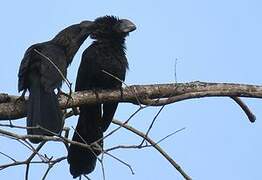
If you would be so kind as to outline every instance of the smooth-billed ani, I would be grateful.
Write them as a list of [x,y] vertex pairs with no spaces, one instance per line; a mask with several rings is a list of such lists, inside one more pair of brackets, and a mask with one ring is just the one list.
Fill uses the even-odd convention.
[[[29,128],[26,132],[30,135],[52,135],[52,133],[60,133],[62,129],[63,123],[61,110],[58,103],[58,98],[54,91],[57,88],[61,87],[63,79],[61,74],[66,77],[68,67],[72,61],[75,54],[84,41],[89,35],[93,23],[90,21],[83,21],[83,22],[69,26],[60,32],[51,40],[46,42],[35,44],[28,48],[21,62],[18,77],[18,88],[19,92],[23,90],[22,98],[27,90],[29,90],[29,99],[27,107],[27,127],[42,127],[40,128]],[[34,143],[40,143],[39,139],[33,138],[29,140]]]
[[[75,91],[106,89],[120,89],[122,84],[116,77],[124,81],[126,72],[128,68],[128,63],[125,54],[125,37],[132,31],[136,29],[136,27],[131,21],[124,19],[119,19],[113,16],[106,16],[95,19],[94,23],[95,30],[89,35],[94,41],[83,53],[81,63],[78,72]],[[105,132],[111,122],[117,107],[119,103],[116,102],[110,103],[87,105],[80,106],[80,113],[76,129],[76,131],[73,136],[73,141],[76,141],[89,144],[96,142],[102,149],[103,143],[103,132]],[[68,161],[70,165],[70,171],[74,179],[82,174],[87,174],[93,171],[95,167],[97,156],[102,152],[98,150],[92,150],[71,144],[69,148],[68,157]]]

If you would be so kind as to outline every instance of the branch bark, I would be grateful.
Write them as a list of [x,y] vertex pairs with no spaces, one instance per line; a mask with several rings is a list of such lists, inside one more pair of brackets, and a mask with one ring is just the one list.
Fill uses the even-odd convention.
[[[135,85],[124,88],[122,90],[106,91],[103,90],[94,92],[95,91],[85,91],[72,93],[72,99],[68,99],[68,97],[62,96],[59,101],[61,108],[66,109],[64,108],[76,107],[84,104],[88,104],[110,102],[118,101],[121,102],[126,102],[142,105],[160,106],[160,105],[173,103],[184,100],[189,99],[207,97],[221,96],[232,97],[239,97],[262,98],[262,86],[254,85],[243,84],[223,83],[211,83],[203,82],[195,81],[197,82],[183,83],[162,84],[146,85]],[[18,119],[26,116],[26,106],[27,100],[23,102],[20,101],[16,102],[15,100],[19,96],[8,96],[7,98],[5,93],[3,98],[1,93],[0,97],[1,98],[8,102],[0,102],[0,120],[5,120]]]

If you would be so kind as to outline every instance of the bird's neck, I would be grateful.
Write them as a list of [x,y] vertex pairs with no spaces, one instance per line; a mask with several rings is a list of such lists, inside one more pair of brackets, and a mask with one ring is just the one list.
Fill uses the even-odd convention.
[[93,43],[97,45],[103,46],[110,47],[114,49],[115,49],[125,52],[126,47],[125,44],[125,39],[98,39],[93,42]]
[[64,39],[63,38],[59,39],[53,39],[52,42],[57,45],[61,47],[64,51],[66,56],[66,60],[68,65],[71,64],[72,60],[73,60],[74,56],[80,47],[84,40],[81,41],[81,42],[77,40],[68,39]]

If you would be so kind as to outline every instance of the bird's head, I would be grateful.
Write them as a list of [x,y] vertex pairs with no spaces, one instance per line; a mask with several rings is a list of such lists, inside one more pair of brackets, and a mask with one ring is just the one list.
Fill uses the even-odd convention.
[[64,29],[57,34],[51,41],[65,48],[67,57],[68,64],[70,64],[72,61],[75,54],[78,50],[82,44],[90,34],[93,30],[94,24],[92,21],[87,21],[83,21],[77,24],[72,25]]
[[66,28],[60,32],[54,37],[53,41],[55,41],[65,46],[74,45],[78,45],[80,46],[83,42],[89,35],[93,29],[93,27],[94,23],[91,21],[86,21],[83,21],[80,23],[72,25]]
[[105,39],[111,39],[115,40],[120,39],[124,39],[129,33],[130,32],[134,31],[136,28],[135,24],[129,20],[125,19],[120,19],[114,16],[105,16],[95,19],[93,27],[94,29],[90,35],[91,38],[94,39],[100,40]]

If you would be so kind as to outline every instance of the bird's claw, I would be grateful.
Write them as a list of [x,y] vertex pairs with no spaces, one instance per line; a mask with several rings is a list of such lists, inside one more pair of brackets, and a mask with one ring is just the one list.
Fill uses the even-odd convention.
[[67,97],[67,101],[66,104],[70,103],[69,102],[69,100],[73,100],[72,95],[71,97],[72,93],[71,88],[69,93],[70,94],[68,94],[64,92],[60,89],[58,89],[58,94],[56,94],[60,97],[63,96]]
[[24,102],[25,100],[25,96],[26,90],[24,90],[20,97],[19,97],[15,100],[15,104],[19,103],[20,102]]

